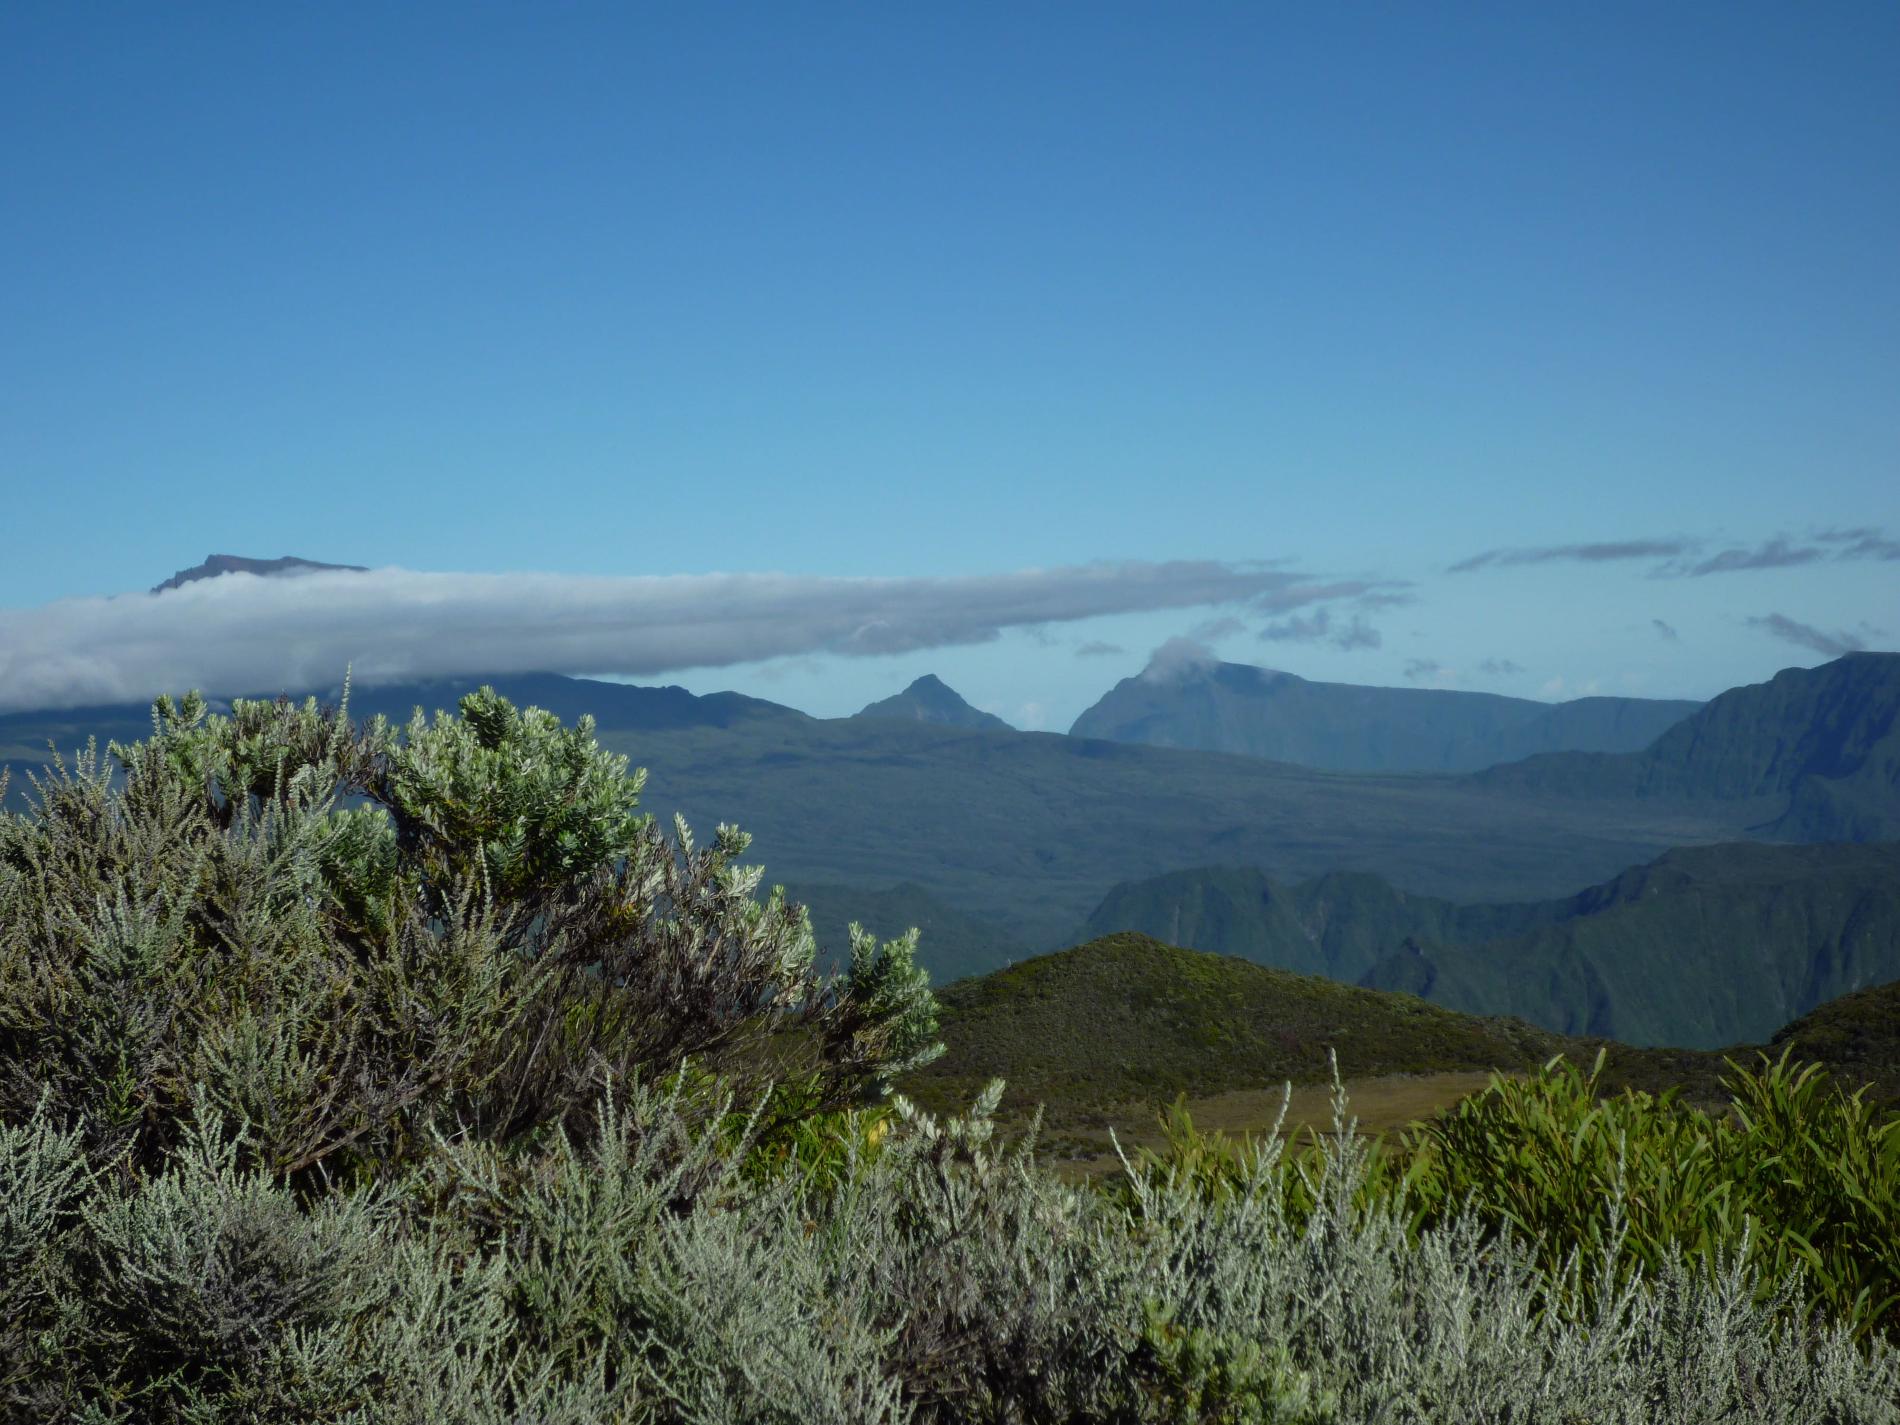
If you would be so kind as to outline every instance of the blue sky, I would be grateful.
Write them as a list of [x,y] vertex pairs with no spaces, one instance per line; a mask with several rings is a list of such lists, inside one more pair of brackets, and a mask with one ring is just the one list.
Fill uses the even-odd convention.
[[[25,5],[0,12],[0,504],[10,528],[0,599],[17,632],[60,601],[144,588],[215,550],[457,574],[870,576],[943,581],[947,599],[1024,570],[1163,561],[1272,562],[1315,587],[1361,591],[1300,604],[1154,608],[959,636],[956,644],[860,657],[790,639],[782,656],[667,675],[700,691],[733,686],[825,713],[847,711],[927,670],[1018,723],[1059,727],[1169,636],[1198,635],[1223,657],[1353,682],[1431,682],[1545,697],[1592,690],[1701,697],[1844,646],[1896,647],[1900,603],[1900,6],[1874,5],[625,7]],[[1448,573],[1484,551],[1587,549]],[[1639,540],[1672,553],[1603,557]]]

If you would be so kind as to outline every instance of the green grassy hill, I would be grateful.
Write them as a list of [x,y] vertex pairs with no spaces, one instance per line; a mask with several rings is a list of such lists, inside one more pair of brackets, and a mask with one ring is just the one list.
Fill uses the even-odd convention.
[[906,1083],[905,1090],[928,1104],[964,1103],[993,1076],[1007,1080],[1006,1104],[1020,1109],[1046,1102],[1064,1119],[1082,1110],[1122,1103],[1165,1103],[1179,1093],[1193,1096],[1326,1078],[1332,1049],[1345,1077],[1362,1077],[1533,1066],[1564,1047],[1558,1038],[1519,1021],[1481,1019],[1443,1009],[1418,999],[1275,970],[1234,958],[1181,949],[1138,934],[1121,933],[940,989],[943,1057]]
[[1105,1150],[1111,1125],[1126,1137],[1152,1136],[1158,1111],[1184,1095],[1203,1124],[1253,1132],[1273,1123],[1284,1083],[1294,1084],[1295,1121],[1325,1124],[1330,1049],[1351,1086],[1355,1111],[1390,1128],[1437,1111],[1483,1085],[1487,1073],[1531,1070],[1559,1053],[1586,1067],[1605,1050],[1604,1091],[1677,1089],[1688,1103],[1719,1110],[1728,1059],[1749,1067],[1788,1048],[1798,1060],[1819,1062],[1849,1090],[1868,1084],[1874,1101],[1900,1107],[1900,982],[1840,997],[1787,1025],[1765,1040],[1710,1050],[1635,1047],[1601,1037],[1556,1035],[1514,1018],[1464,1015],[1409,996],[1270,969],[1243,960],[1170,946],[1140,934],[1117,934],[940,989],[943,1058],[900,1084],[901,1091],[940,1112],[963,1107],[994,1076],[1006,1080],[1005,1111],[1019,1124],[1039,1106],[1058,1153],[1094,1160]]

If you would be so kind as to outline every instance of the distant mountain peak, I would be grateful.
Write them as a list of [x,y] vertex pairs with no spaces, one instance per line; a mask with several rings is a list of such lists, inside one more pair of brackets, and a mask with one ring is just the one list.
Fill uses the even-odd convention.
[[900,720],[992,731],[1013,730],[1007,722],[993,715],[976,709],[934,674],[925,674],[912,682],[903,692],[869,704],[853,716],[858,719]]
[[181,587],[188,583],[217,577],[231,573],[247,573],[267,577],[330,571],[366,572],[365,566],[324,563],[286,555],[275,559],[258,559],[234,555],[213,553],[198,565],[179,571],[149,591],[154,594]]

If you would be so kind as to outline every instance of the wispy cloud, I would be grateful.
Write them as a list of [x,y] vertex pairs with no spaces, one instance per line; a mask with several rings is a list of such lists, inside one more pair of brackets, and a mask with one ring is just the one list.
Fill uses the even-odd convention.
[[1900,561],[1900,542],[1888,537],[1879,529],[1871,527],[1858,527],[1850,529],[1834,529],[1822,531],[1814,535],[1817,540],[1838,546],[1835,557],[1842,559],[1863,559],[1889,562]]
[[1357,579],[1316,582],[1295,577],[1282,586],[1269,590],[1252,601],[1252,607],[1263,613],[1274,614],[1322,603],[1350,600],[1360,608],[1372,609],[1413,602],[1410,581]]
[[1656,632],[1665,640],[1673,643],[1681,641],[1677,629],[1661,618],[1652,618],[1651,625]]
[[1520,674],[1525,671],[1522,666],[1510,659],[1487,658],[1481,661],[1478,666],[1480,671],[1490,675],[1511,675]]
[[923,578],[835,578],[765,574],[611,577],[418,573],[395,568],[359,573],[313,573],[288,581],[234,573],[164,592],[69,600],[30,609],[0,611],[0,711],[147,700],[158,691],[192,688],[224,693],[329,687],[349,665],[363,684],[462,674],[546,671],[643,676],[809,654],[872,656],[993,641],[1003,630],[1142,611],[1249,605],[1314,583],[1312,576],[1262,565],[1180,561],[1103,563],[991,575]]
[[1410,605],[1417,602],[1417,596],[1407,592],[1380,589],[1368,591],[1352,599],[1354,607],[1369,611],[1374,611]]
[[1245,631],[1247,625],[1239,619],[1229,615],[1205,621],[1191,629],[1188,636],[1194,640],[1210,644]]
[[1415,658],[1407,661],[1403,669],[1403,674],[1407,679],[1414,680],[1436,679],[1449,671],[1444,665],[1436,660],[1421,658]]
[[1074,651],[1074,656],[1081,658],[1117,655],[1125,652],[1123,646],[1105,641],[1093,640],[1078,645]]
[[1269,623],[1260,630],[1258,636],[1262,641],[1324,643],[1343,650],[1381,647],[1382,635],[1357,613],[1347,622],[1336,622],[1327,608],[1321,608],[1308,615],[1296,615]]
[[1656,577],[1693,577],[1793,567],[1832,562],[1900,560],[1900,543],[1873,526],[1819,531],[1800,539],[1781,533],[1749,545],[1732,545],[1709,552],[1712,541],[1682,536],[1548,546],[1491,549],[1449,565],[1448,573],[1464,573],[1486,568],[1559,562],[1604,563],[1644,560],[1657,561],[1649,571]]
[[1695,541],[1681,538],[1643,539],[1522,548],[1501,548],[1482,552],[1451,565],[1447,572],[1470,572],[1481,568],[1561,562],[1599,563],[1680,556],[1698,547]]
[[1695,577],[1752,570],[1792,567],[1819,562],[1827,557],[1827,551],[1817,545],[1797,545],[1787,538],[1778,536],[1750,548],[1730,548],[1681,568],[1666,566],[1660,572],[1665,574],[1680,573]]
[[1221,661],[1217,653],[1205,643],[1190,637],[1177,636],[1168,639],[1154,649],[1139,678],[1152,683],[1165,683],[1199,670],[1217,666]]
[[1849,633],[1830,634],[1816,627],[1787,617],[1777,612],[1763,616],[1746,618],[1748,626],[1760,629],[1786,642],[1812,650],[1831,658],[1863,650],[1866,646],[1863,641]]

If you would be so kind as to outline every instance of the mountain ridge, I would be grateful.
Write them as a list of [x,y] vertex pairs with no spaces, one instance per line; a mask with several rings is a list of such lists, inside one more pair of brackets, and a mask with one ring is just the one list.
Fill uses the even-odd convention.
[[1316,973],[1371,988],[1405,991],[1469,1013],[1518,1015],[1552,1032],[1613,1037],[1630,1043],[1705,1048],[1763,1038],[1777,1026],[1840,994],[1900,977],[1900,843],[1793,845],[1741,842],[1674,849],[1570,895],[1541,901],[1467,904],[1401,892],[1376,876],[1332,874],[1286,885],[1251,867],[1210,867],[1117,886],[1084,924],[1083,937],[1130,930],[1300,973]]
[[1141,744],[1233,753],[1341,772],[1468,773],[1549,750],[1634,751],[1702,706],[1691,701],[1593,697],[1553,704],[1490,693],[1319,682],[1254,665],[1202,662],[1151,668],[1120,682],[1073,722],[1070,734]]
[[1558,797],[1668,797],[1687,800],[1759,800],[1773,807],[1753,830],[1779,839],[1861,841],[1900,839],[1900,653],[1852,652],[1815,668],[1786,668],[1767,681],[1729,689],[1636,754],[1551,753],[1480,771],[1474,779],[1485,785]]
[[319,572],[367,572],[367,567],[347,564],[324,563],[287,555],[272,559],[259,559],[235,555],[213,553],[198,565],[178,571],[148,591],[155,595],[187,584],[232,573],[246,573],[264,577],[280,577]]

